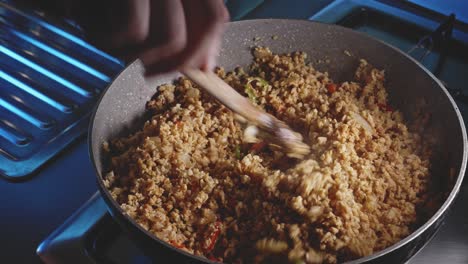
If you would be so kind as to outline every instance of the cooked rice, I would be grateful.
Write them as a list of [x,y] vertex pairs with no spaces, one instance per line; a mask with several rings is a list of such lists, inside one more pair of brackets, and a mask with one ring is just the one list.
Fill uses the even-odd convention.
[[214,101],[189,80],[182,78],[172,84],[162,85],[147,106],[151,116],[142,129],[131,136],[114,139],[108,146],[111,158],[110,168],[104,183],[125,212],[143,227],[167,242],[188,252],[229,263],[287,262],[300,263],[335,263],[366,256],[392,245],[411,233],[423,219],[418,210],[426,200],[429,181],[429,148],[420,135],[410,131],[399,111],[390,108],[384,86],[384,72],[374,68],[362,59],[352,82],[335,83],[327,74],[316,70],[306,62],[306,54],[300,52],[277,56],[264,47],[254,50],[255,60],[247,72],[240,68],[228,73],[219,68],[217,74],[259,106],[302,133],[313,151],[303,160],[290,159],[272,146],[243,142],[243,131],[231,111]]

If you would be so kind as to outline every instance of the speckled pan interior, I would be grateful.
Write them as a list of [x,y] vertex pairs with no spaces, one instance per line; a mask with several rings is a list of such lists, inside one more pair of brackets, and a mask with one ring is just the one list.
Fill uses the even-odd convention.
[[[218,62],[222,66],[229,70],[237,66],[246,66],[252,61],[251,50],[254,46],[268,46],[274,52],[285,53],[295,51],[305,51],[308,55],[308,59],[316,68],[328,72],[335,81],[351,80],[360,58],[364,58],[377,67],[385,69],[387,80],[386,86],[389,92],[391,104],[404,112],[406,118],[410,121],[415,110],[422,110],[430,113],[432,117],[431,133],[437,138],[437,163],[433,170],[441,180],[445,189],[440,191],[450,192],[448,199],[439,211],[428,222],[409,237],[390,248],[366,258],[368,260],[392,250],[408,242],[439,216],[452,201],[460,186],[466,164],[466,132],[461,116],[454,102],[438,80],[413,60],[398,50],[367,36],[342,27],[298,20],[253,20],[230,23],[225,34]],[[158,85],[172,81],[179,74],[162,75],[145,80],[142,75],[143,69],[141,62],[137,61],[130,65],[119,75],[105,92],[96,111],[90,129],[90,152],[96,168],[100,185],[103,174],[102,151],[101,145],[104,141],[133,129],[142,117],[146,103],[155,92]],[[456,172],[452,180],[448,177],[450,169]],[[105,190],[103,195],[110,196]]]

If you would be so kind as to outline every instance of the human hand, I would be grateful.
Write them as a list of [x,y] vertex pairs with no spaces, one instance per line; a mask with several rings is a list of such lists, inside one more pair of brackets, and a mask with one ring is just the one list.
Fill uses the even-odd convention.
[[71,15],[85,31],[90,41],[98,47],[114,55],[129,60],[140,57],[146,67],[146,74],[150,75],[190,67],[196,67],[206,70],[214,67],[216,54],[218,52],[225,23],[229,20],[229,14],[222,0],[95,0],[73,1],[70,11]]

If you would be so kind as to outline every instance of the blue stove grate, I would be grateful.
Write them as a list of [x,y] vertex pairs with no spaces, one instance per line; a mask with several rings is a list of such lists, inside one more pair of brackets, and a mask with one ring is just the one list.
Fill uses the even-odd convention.
[[100,93],[123,68],[123,63],[88,44],[74,34],[70,34],[72,27],[65,29],[66,25],[62,28],[53,25],[40,15],[23,12],[5,2],[0,4],[0,174],[9,179],[19,179],[29,175],[87,130],[89,116]]

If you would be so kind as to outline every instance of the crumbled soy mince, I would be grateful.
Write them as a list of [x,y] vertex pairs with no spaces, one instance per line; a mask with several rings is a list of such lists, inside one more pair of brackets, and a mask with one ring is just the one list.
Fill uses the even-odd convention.
[[[428,191],[430,149],[420,135],[410,131],[401,113],[389,106],[384,85],[384,73],[362,60],[353,80],[336,84],[327,74],[316,70],[306,62],[306,54],[299,52],[283,55],[272,54],[268,48],[255,48],[255,60],[248,70],[239,68],[230,73],[218,68],[217,74],[244,95],[254,98],[256,104],[301,133],[310,146],[312,152],[302,160],[291,159],[272,146],[243,142],[243,132],[233,113],[210,98],[188,79],[182,78],[172,84],[162,85],[147,107],[152,116],[137,133],[111,141],[106,147],[111,157],[111,165],[105,181],[108,189],[123,209],[143,227],[165,241],[188,252],[229,263],[271,263],[288,261],[292,263],[336,263],[368,255],[392,245],[411,233],[420,219],[416,208],[423,203]],[[249,95],[245,94],[245,84],[249,85]]]

